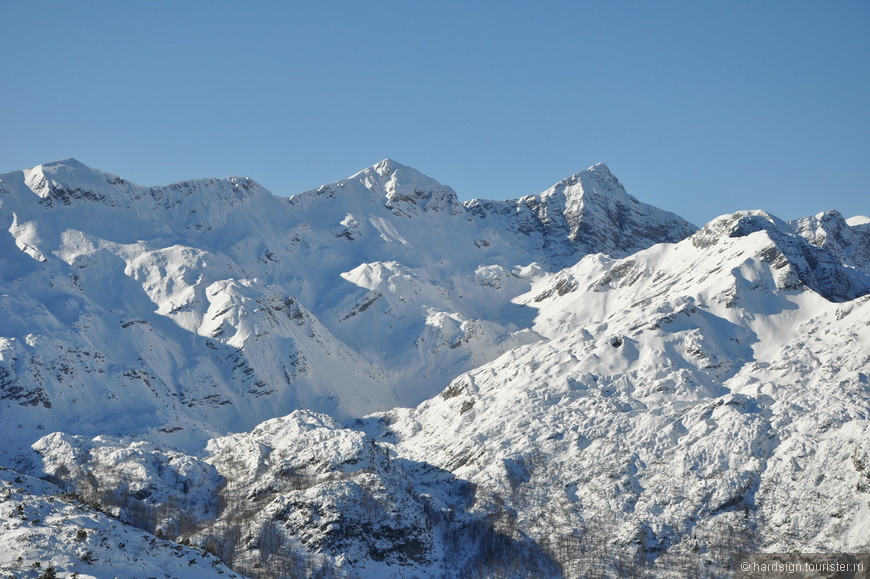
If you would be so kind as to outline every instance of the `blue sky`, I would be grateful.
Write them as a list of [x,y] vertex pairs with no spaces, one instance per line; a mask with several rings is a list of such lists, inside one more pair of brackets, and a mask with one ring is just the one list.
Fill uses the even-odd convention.
[[738,209],[764,208],[787,220],[836,207],[848,216],[870,211],[870,1],[854,1],[608,2],[263,2],[193,1],[57,2],[0,0],[3,129],[0,133],[0,173],[70,156],[147,186],[209,176],[250,175],[277,194],[290,195],[346,176],[389,156],[456,188],[461,197],[510,198],[541,192],[561,178],[598,162],[606,162],[633,195],[699,223]]

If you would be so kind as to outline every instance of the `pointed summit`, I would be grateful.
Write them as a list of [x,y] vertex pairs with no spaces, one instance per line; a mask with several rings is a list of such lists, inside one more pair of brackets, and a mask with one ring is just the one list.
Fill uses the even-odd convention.
[[608,177],[618,181],[612,173],[607,165],[603,162],[599,162],[588,168],[587,171],[600,174]]
[[609,167],[604,163],[597,163],[586,169],[576,172],[556,183],[549,191],[563,185],[571,185],[579,183],[585,180],[587,182],[595,182],[603,185],[608,183],[612,186],[620,190],[624,191],[624,189],[616,176],[611,171]]
[[388,175],[400,170],[404,170],[417,171],[414,169],[390,158],[386,158],[371,167],[372,170],[382,175]]
[[498,226],[539,240],[539,248],[551,268],[563,268],[572,265],[583,256],[592,253],[602,253],[614,257],[622,257],[659,243],[677,242],[697,231],[696,227],[675,214],[641,202],[627,193],[617,178],[604,163],[598,163],[587,169],[573,174],[560,181],[539,195],[530,195],[511,201],[471,200],[465,204],[468,211],[477,218],[505,220]]
[[346,187],[348,182],[356,181],[377,196],[386,198],[385,206],[397,215],[410,216],[422,212],[438,212],[448,210],[452,215],[464,210],[452,188],[447,186],[409,166],[404,165],[394,160],[387,158],[343,181],[339,182],[339,186]]
[[605,163],[598,163],[588,168],[573,174],[557,183],[541,195],[546,195],[562,186],[570,189],[570,194],[579,194],[583,196],[603,196],[623,198],[636,202],[635,198],[627,193],[617,177],[611,171]]
[[368,179],[371,185],[381,184],[386,188],[391,182],[393,188],[414,188],[422,190],[430,190],[446,187],[436,180],[423,174],[414,168],[403,164],[392,159],[387,158],[355,174],[348,179]]
[[627,255],[656,243],[680,241],[695,232],[697,228],[675,214],[641,202],[627,193],[618,179],[604,163],[598,163],[559,182],[539,196],[541,206],[548,206],[543,215],[556,215],[555,220],[562,222],[562,231],[569,241],[582,247],[585,253],[601,252],[614,256]]

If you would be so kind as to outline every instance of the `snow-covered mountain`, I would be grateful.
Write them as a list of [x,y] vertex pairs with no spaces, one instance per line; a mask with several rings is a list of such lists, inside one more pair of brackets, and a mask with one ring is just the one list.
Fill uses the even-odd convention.
[[632,198],[604,164],[575,174],[539,195],[512,201],[459,201],[452,189],[389,159],[341,181],[287,198],[275,197],[248,178],[202,180],[144,188],[68,159],[0,177],[0,304],[0,428],[6,441],[3,464],[51,483],[143,530],[206,548],[238,572],[274,576],[579,576],[616,574],[628,567],[653,574],[700,564],[707,574],[725,573],[735,550],[860,550],[868,548],[869,440],[870,219],[844,217],[834,211],[787,223],[759,210],[719,217],[699,230],[678,217]]
[[[558,241],[560,260],[598,250],[618,254],[690,234],[695,229],[677,217],[631,199],[601,164],[575,176],[539,197],[521,200],[511,212],[480,213],[478,201],[462,205],[452,189],[388,159],[345,180],[288,198],[277,198],[249,179],[202,180],[146,189],[68,159],[0,177],[0,215],[5,233],[0,240],[0,395],[13,441],[7,452],[28,447],[39,424],[74,433],[145,434],[193,450],[212,434],[248,430],[261,421],[306,407],[347,419],[395,406],[416,404],[440,391],[450,379],[538,336],[530,330],[532,311],[509,301],[528,289],[532,280],[562,263],[549,256]],[[626,237],[626,246],[619,245],[606,214],[624,212],[624,228],[644,217],[654,217],[660,228]],[[601,248],[580,234],[601,230]],[[538,207],[531,223],[528,205]]]

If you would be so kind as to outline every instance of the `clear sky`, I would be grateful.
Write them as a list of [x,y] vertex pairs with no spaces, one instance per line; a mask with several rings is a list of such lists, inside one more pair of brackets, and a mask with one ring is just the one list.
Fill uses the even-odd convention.
[[722,213],[761,207],[787,220],[836,207],[847,216],[870,213],[870,4],[867,0],[807,1],[798,0],[537,2],[370,1],[266,2],[136,0],[69,2],[0,0],[0,79],[0,173],[68,157],[148,186],[190,178],[249,175],[277,194],[288,195],[343,178],[388,156],[452,186],[461,197],[510,198],[541,192],[560,179],[597,162],[605,162],[636,198],[676,212],[699,225]]

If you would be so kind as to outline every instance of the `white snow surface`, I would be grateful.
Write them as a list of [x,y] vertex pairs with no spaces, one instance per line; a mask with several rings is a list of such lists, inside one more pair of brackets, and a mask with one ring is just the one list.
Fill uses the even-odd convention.
[[[183,573],[166,562],[193,554],[126,525],[209,548],[237,569],[269,569],[292,576],[331,573],[346,577],[618,575],[626,560],[664,574],[684,555],[711,574],[727,576],[726,561],[735,550],[870,551],[870,432],[870,230],[866,221],[830,211],[787,223],[761,210],[721,216],[699,230],[674,215],[638,202],[601,163],[538,194],[513,201],[458,201],[455,191],[390,159],[338,182],[288,198],[277,198],[248,178],[210,179],[146,188],[67,159],[0,178],[0,295],[0,428],[7,442],[0,454],[5,465],[48,482],[3,470],[2,513],[32,505],[38,514],[3,518],[0,545],[23,545],[24,527],[60,532],[58,541],[29,539],[22,562],[0,547],[0,569],[37,576],[36,560],[87,576],[71,522],[88,516],[88,547],[96,559],[132,575]],[[103,507],[111,518],[61,497],[53,483]],[[108,533],[135,548],[111,553],[90,540]],[[188,573],[205,563],[217,574],[231,572],[198,556]]]

